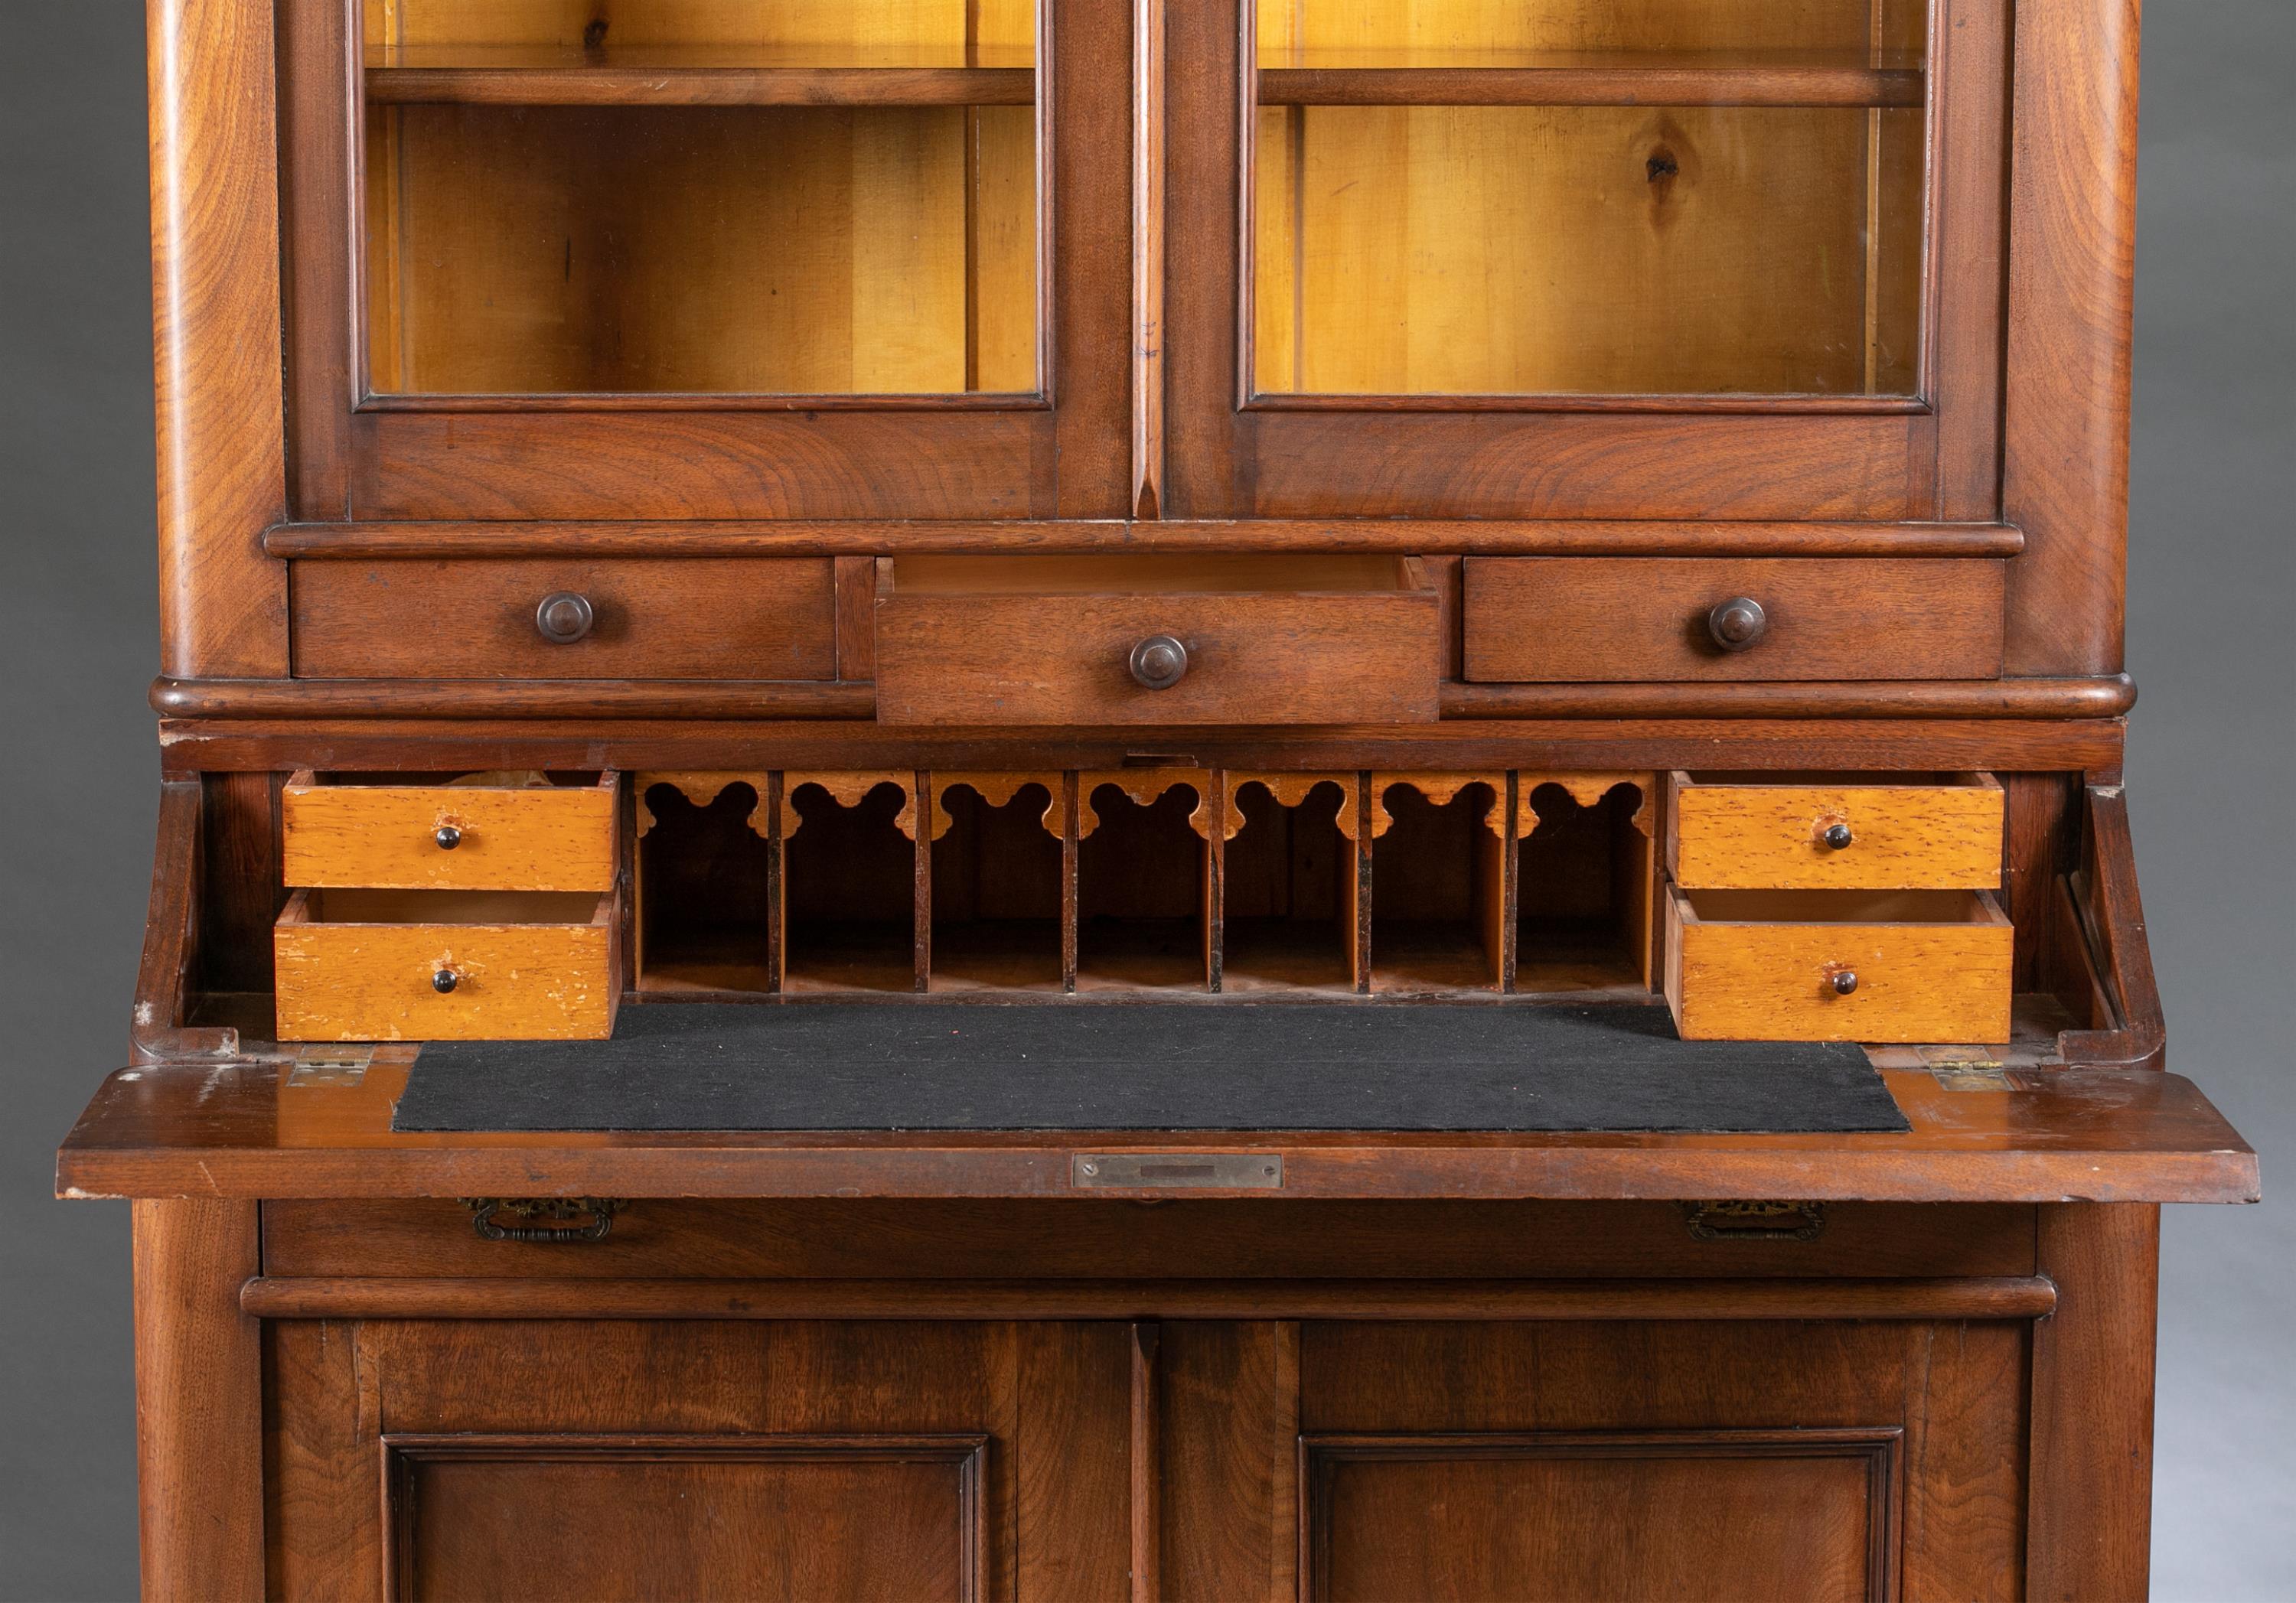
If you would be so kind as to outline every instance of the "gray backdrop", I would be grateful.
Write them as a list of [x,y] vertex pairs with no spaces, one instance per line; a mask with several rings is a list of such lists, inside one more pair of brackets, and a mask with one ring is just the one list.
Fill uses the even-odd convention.
[[[2296,858],[2289,846],[2296,772],[2292,437],[2296,217],[2286,69],[2296,57],[2296,8],[2284,0],[2206,0],[2153,8],[2147,34],[2130,660],[2142,687],[2128,770],[2156,960],[2172,1023],[2172,1056],[2265,1152],[2274,1200],[2259,1209],[2172,1209],[2165,1229],[2155,1538],[2157,1593],[2171,1599],[2296,1599],[2296,1182],[2272,1161],[2296,1136],[2288,1061],[2296,1027]],[[136,1579],[126,1206],[50,1201],[53,1149],[101,1075],[121,1062],[151,858],[157,762],[144,691],[156,666],[142,6],[130,0],[5,0],[6,50],[0,53],[0,1599],[127,1599]]]

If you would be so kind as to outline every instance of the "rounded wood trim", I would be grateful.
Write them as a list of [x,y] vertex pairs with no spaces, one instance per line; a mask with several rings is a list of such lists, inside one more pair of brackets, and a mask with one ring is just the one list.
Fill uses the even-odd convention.
[[[291,718],[459,719],[508,716],[533,719],[803,720],[871,721],[876,717],[875,689],[868,683],[390,680],[193,680],[162,676],[152,684],[151,706],[170,718]],[[1445,683],[1439,691],[1444,720],[1757,719],[1843,717],[1885,719],[2112,719],[2126,715],[2137,699],[2134,683],[2126,675],[2104,678],[1917,682],[1529,684]]]
[[1439,706],[1444,719],[1693,718],[1757,719],[1785,717],[2072,719],[2114,719],[2127,714],[2137,699],[2134,682],[2124,675],[2103,678],[1818,683],[1445,683]]
[[1578,1281],[1411,1280],[950,1281],[318,1278],[257,1277],[245,1281],[239,1300],[243,1313],[265,1319],[460,1318],[514,1319],[925,1319],[1056,1320],[1107,1318],[1430,1320],[2032,1320],[2055,1310],[2057,1288],[2046,1277],[2026,1276],[1890,1280],[1797,1279]]
[[1524,521],[1361,519],[1126,521],[1114,519],[1011,521],[567,522],[385,522],[282,524],[266,532],[263,549],[269,557],[313,560],[398,557],[857,555],[990,552],[1082,553],[1105,550],[1308,553],[1388,552],[1396,553],[2010,557],[2025,549],[2022,531],[2005,523],[1562,519]]

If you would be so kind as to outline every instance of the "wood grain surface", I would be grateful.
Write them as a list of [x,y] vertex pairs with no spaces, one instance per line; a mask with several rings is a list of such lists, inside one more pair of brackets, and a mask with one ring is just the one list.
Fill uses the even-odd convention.
[[[1686,889],[1994,889],[2002,886],[2005,806],[2002,788],[1988,775],[1959,776],[1939,783],[1902,785],[1714,782],[1677,770],[1671,776],[1673,820],[1667,865],[1675,882]],[[1838,850],[1826,845],[1825,832],[1837,824],[1852,830],[1851,845]]]
[[[835,597],[829,559],[573,561],[523,558],[299,566],[294,590],[295,673],[301,677],[605,680],[834,680],[837,676]],[[536,614],[545,598],[562,592],[582,595],[593,609],[594,623],[581,639],[562,643],[541,634]]]
[[[611,772],[589,786],[447,786],[319,783],[307,772],[298,773],[280,793],[285,883],[291,886],[457,890],[608,891],[615,883],[617,779]],[[460,832],[454,849],[441,849],[435,836],[445,826]]]
[[[278,1029],[284,1041],[373,1041],[468,1039],[598,1039],[610,1035],[620,989],[612,960],[614,897],[575,893],[303,892],[291,900],[275,933]],[[434,989],[433,977],[445,969],[459,977],[450,994]]]
[[[1685,1039],[1972,1043],[2005,1043],[2010,1033],[2013,928],[1988,892],[1689,892],[1669,887],[1666,994]],[[1844,971],[1855,975],[1856,989],[1838,994],[1832,980]]]
[[[1565,682],[1990,679],[2001,672],[2003,564],[1991,561],[1673,559],[1636,561],[1560,558],[1489,558],[1464,562],[1465,676],[1472,681],[1559,681]],[[1743,650],[1726,651],[1708,634],[1711,609],[1740,596],[1757,601],[1768,618],[1765,634]]]

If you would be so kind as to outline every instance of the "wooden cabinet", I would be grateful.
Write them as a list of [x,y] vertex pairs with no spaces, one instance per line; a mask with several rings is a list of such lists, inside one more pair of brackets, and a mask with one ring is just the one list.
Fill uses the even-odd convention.
[[[2158,1205],[2253,1199],[2255,1157],[2168,1059],[2120,768],[2133,687],[2121,674],[2136,37],[2128,0],[152,0],[163,777],[152,903],[128,1046],[62,1154],[60,1190],[135,1199],[145,1577],[152,1597],[1643,1598],[2119,1598],[2143,1591]],[[867,1117],[668,1107],[633,1020],[701,1019],[706,1073],[867,1090]],[[400,1129],[398,1109],[465,1040],[537,1075],[515,1128]],[[1250,1130],[1094,1100],[1184,1058],[1214,1093],[1368,1086],[1337,1110],[1249,1098]],[[1868,1111],[1815,1119],[1813,1079],[1748,1116],[1662,1113],[1682,1062],[1733,1090],[1812,1062]],[[866,1039],[775,1070],[731,1020],[857,1019]],[[1562,1116],[1624,1041],[1678,1052],[1592,1128]],[[1433,1019],[1475,1019],[1494,1115],[1431,1048]],[[1106,1050],[1027,1108],[996,1100],[1081,1042]],[[966,1051],[956,1125],[924,1117],[916,1088]],[[1208,1019],[1266,1044],[1193,1059],[1176,1042]],[[973,1045],[1019,1018],[1062,1049]]]

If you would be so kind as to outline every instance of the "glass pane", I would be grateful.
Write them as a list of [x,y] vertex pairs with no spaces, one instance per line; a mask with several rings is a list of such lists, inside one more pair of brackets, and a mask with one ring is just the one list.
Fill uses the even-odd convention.
[[1919,388],[1926,159],[1923,0],[1649,0],[1598,6],[1562,0],[1259,0],[1260,107],[1257,118],[1252,339],[1259,394],[1912,395]]
[[590,0],[366,0],[368,370],[377,394],[667,393],[890,395],[1037,391],[1037,169],[1033,0],[623,0],[611,10]]

